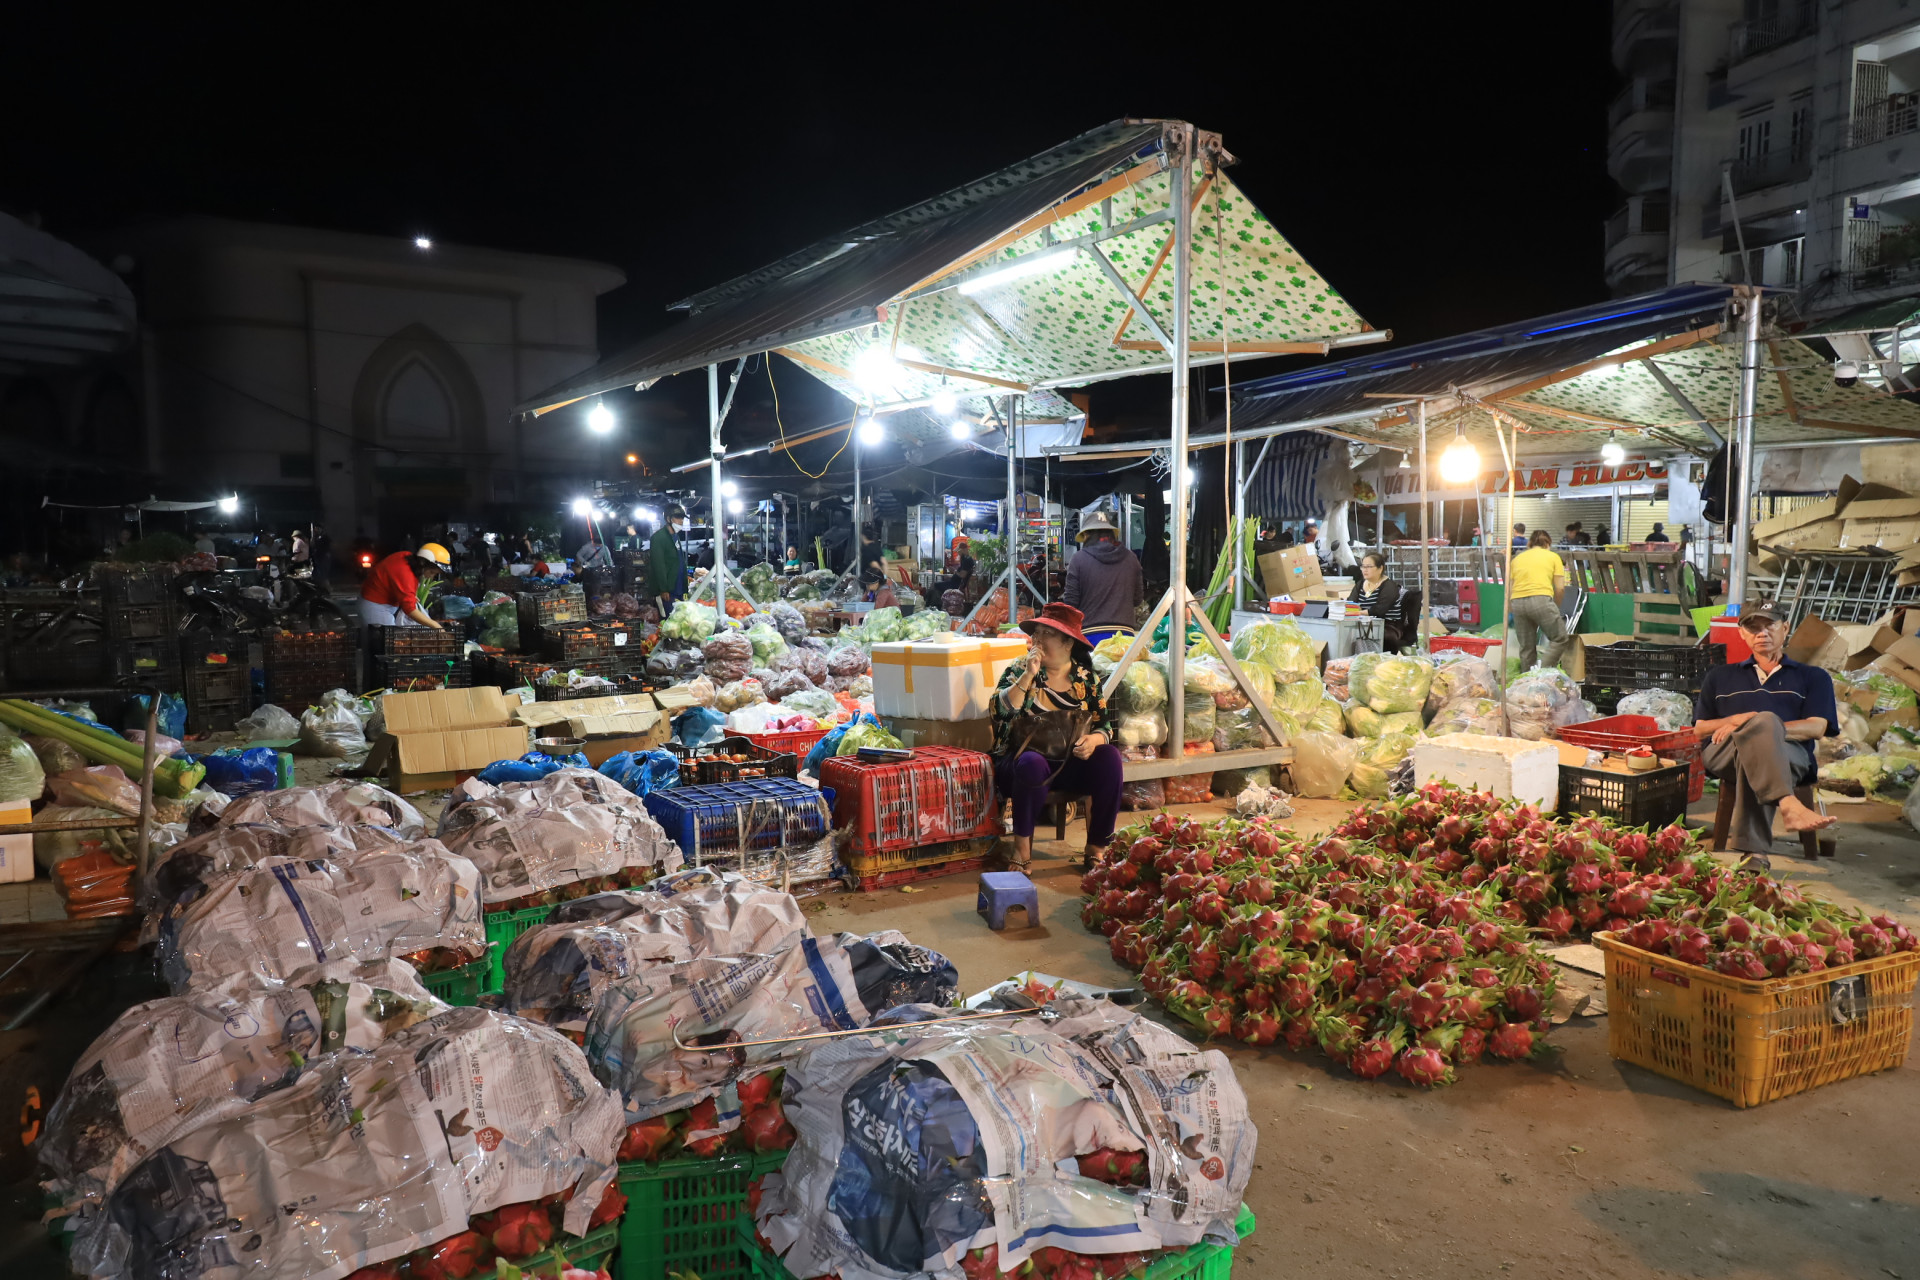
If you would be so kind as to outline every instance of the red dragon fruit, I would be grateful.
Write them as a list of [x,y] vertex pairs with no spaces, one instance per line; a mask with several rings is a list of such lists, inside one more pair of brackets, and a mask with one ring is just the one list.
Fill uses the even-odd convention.
[[1249,1013],[1240,1019],[1235,1029],[1236,1037],[1246,1043],[1256,1045],[1267,1045],[1275,1043],[1281,1035],[1281,1025],[1277,1017],[1270,1013]]
[[1432,1088],[1452,1082],[1453,1071],[1445,1056],[1437,1048],[1415,1047],[1404,1050],[1395,1062],[1395,1067],[1399,1074],[1410,1083],[1422,1087]]
[[1354,1052],[1349,1066],[1355,1075],[1363,1079],[1375,1079],[1392,1068],[1396,1055],[1395,1045],[1391,1039],[1381,1037],[1368,1040],[1358,1046]]
[[1521,1021],[1531,1021],[1540,1016],[1543,1008],[1543,999],[1538,989],[1528,985],[1510,985],[1505,990],[1503,1000],[1504,1004],[1514,1017]]
[[1487,1050],[1497,1057],[1514,1060],[1523,1059],[1530,1056],[1533,1050],[1532,1032],[1526,1024],[1518,1022],[1504,1022],[1495,1027],[1487,1042]]

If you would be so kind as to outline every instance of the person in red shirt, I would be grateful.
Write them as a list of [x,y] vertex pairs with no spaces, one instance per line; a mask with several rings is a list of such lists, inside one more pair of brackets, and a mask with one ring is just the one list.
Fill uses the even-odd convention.
[[368,625],[389,626],[419,625],[441,630],[441,625],[429,617],[418,601],[419,576],[450,567],[451,557],[445,547],[436,543],[425,543],[415,552],[395,552],[377,562],[369,572],[362,586],[361,605],[363,619]]

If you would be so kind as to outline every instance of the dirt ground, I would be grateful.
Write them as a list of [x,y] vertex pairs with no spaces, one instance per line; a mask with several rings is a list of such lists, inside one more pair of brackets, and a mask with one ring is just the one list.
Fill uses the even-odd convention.
[[[1920,1277],[1920,1064],[1835,1085],[1747,1111],[1609,1057],[1604,1019],[1580,1017],[1546,1038],[1555,1051],[1527,1064],[1465,1068],[1457,1084],[1430,1093],[1352,1078],[1317,1054],[1225,1045],[1247,1092],[1262,1141],[1247,1198],[1260,1226],[1238,1253],[1239,1280],[1284,1276],[1449,1278],[1524,1275],[1632,1280],[1643,1277],[1767,1278]],[[1066,844],[1038,843],[1034,879],[1040,890],[1040,920],[995,934],[975,912],[975,878],[961,876],[873,894],[829,893],[810,900],[816,932],[897,928],[952,958],[969,993],[1027,970],[1122,986],[1132,978],[1079,922],[1078,873],[1068,859],[1083,831],[1076,823]],[[1920,841],[1890,804],[1844,805],[1839,858],[1815,866],[1797,857],[1798,842],[1778,841],[1774,867],[1834,899],[1920,921]],[[0,1106],[13,1106],[31,1083],[50,1101],[75,1056],[121,1007],[142,995],[137,975],[100,970],[72,1000],[28,1030],[0,1036]],[[0,1225],[0,1275],[24,1280],[67,1273],[37,1224],[39,1200],[28,1154],[9,1137],[0,1143],[7,1211]],[[1308,834],[1334,824],[1352,805],[1301,800],[1291,825]],[[298,782],[324,781],[327,762],[298,760]],[[1217,817],[1218,806],[1181,806],[1180,811]],[[1694,814],[1711,820],[1711,795]]]

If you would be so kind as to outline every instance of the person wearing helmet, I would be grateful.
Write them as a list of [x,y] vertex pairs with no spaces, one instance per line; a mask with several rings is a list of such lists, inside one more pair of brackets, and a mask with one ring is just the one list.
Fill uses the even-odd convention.
[[368,573],[362,587],[361,606],[363,619],[368,625],[391,626],[419,625],[441,630],[441,624],[429,617],[417,598],[420,576],[451,568],[451,555],[441,543],[424,543],[416,552],[399,551],[379,560]]

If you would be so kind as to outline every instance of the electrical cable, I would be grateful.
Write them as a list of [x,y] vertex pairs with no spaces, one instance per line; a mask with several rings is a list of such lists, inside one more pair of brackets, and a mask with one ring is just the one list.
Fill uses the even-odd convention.
[[816,481],[822,479],[830,469],[834,461],[852,440],[858,417],[848,423],[847,437],[823,465],[819,473],[810,472],[798,463],[791,447],[787,446],[786,437],[779,404],[777,389],[772,371],[772,362],[769,354],[763,354],[773,400],[773,409],[778,434],[780,449],[797,471]]

